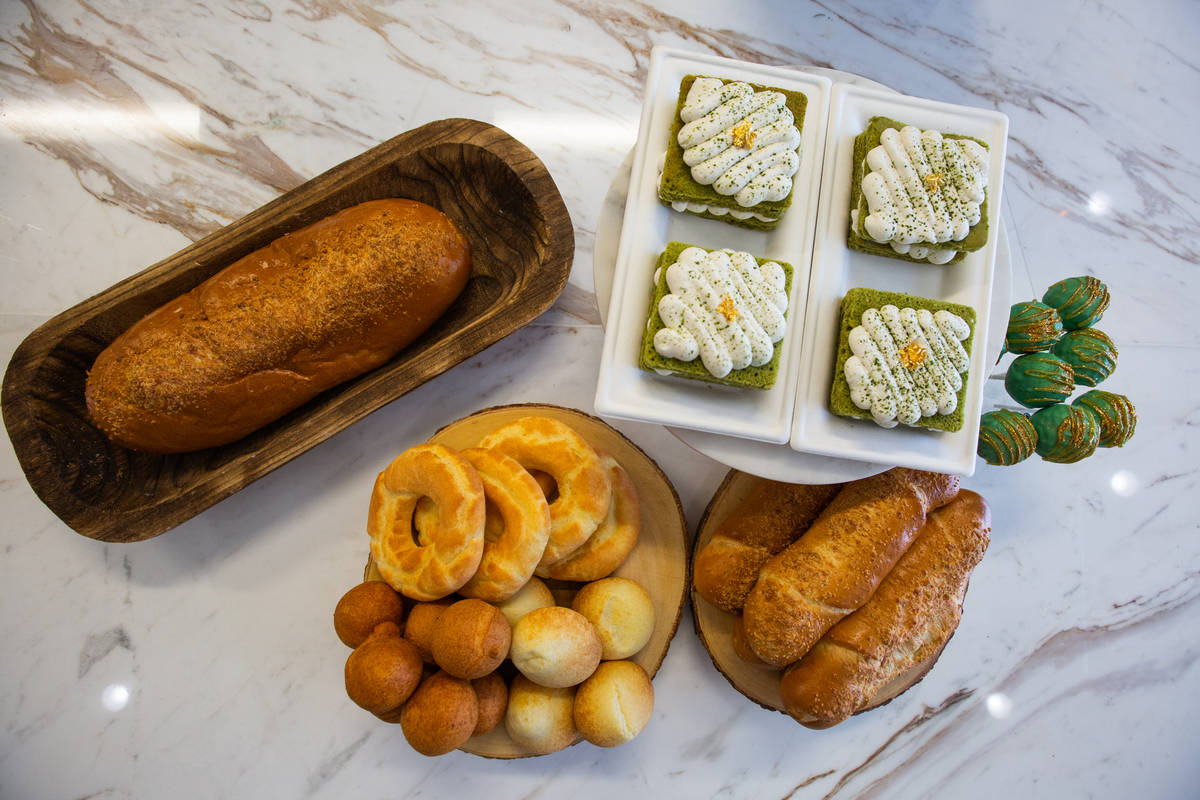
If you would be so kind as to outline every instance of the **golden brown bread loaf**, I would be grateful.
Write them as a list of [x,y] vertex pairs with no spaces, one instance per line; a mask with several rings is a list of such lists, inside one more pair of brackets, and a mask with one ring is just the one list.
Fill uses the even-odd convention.
[[796,485],[764,480],[757,484],[721,525],[695,559],[693,577],[695,591],[722,610],[734,613],[740,611],[764,564],[790,544],[807,528],[841,488],[841,484],[819,485]]
[[781,695],[789,714],[808,727],[830,727],[867,705],[880,689],[897,677],[936,655],[951,637],[959,622],[970,573],[982,558],[989,541],[990,513],[984,498],[964,489],[950,504],[930,514],[922,531],[865,605],[833,626],[801,660],[788,669],[781,680]]
[[87,378],[85,397],[90,418],[113,442],[129,448],[160,453],[186,452],[233,442],[294,409],[325,390],[386,362],[429,327],[463,290],[470,272],[470,246],[452,221],[436,209],[411,200],[387,199],[359,204],[285,236],[244,257],[185,294],[147,315],[118,337],[97,358]]
[[865,603],[924,526],[927,513],[948,503],[959,491],[956,476],[898,468],[845,485],[803,536],[765,564],[743,608],[747,644],[764,662],[780,668],[798,660],[838,621]]

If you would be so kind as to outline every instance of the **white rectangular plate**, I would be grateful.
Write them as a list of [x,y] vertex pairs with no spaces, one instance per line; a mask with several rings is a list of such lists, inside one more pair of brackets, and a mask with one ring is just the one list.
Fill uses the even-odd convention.
[[[801,367],[801,344],[831,83],[830,79],[789,70],[656,47],[652,53],[617,258],[595,403],[597,414],[779,443],[788,442]],[[801,166],[795,177],[792,205],[773,232],[754,231],[672,210],[657,200],[658,162],[665,150],[682,80],[688,73],[735,79],[803,92],[808,98],[801,134]],[[657,259],[670,241],[679,241],[710,249],[728,248],[790,263],[794,268],[788,311],[788,331],[783,341],[780,368],[774,388],[767,390],[729,388],[687,379],[659,376],[638,368],[639,353],[653,287],[653,275]]]
[[[986,358],[993,280],[999,228],[1008,121],[1003,113],[954,105],[842,84],[833,88],[803,343],[804,365],[790,442],[794,450],[965,475],[973,474],[983,390],[990,366]],[[846,246],[854,138],[866,128],[869,119],[877,114],[926,129],[970,135],[989,144],[988,243],[956,264],[941,266],[915,263],[852,251]],[[964,405],[964,426],[959,432],[949,433],[902,426],[885,430],[868,419],[858,420],[835,416],[828,407],[838,344],[841,300],[847,290],[857,287],[900,292],[968,305],[977,313]]]

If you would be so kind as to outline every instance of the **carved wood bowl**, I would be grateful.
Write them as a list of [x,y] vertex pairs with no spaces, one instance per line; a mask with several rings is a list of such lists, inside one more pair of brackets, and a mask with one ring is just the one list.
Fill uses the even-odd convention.
[[[649,642],[629,659],[641,665],[652,679],[662,664],[679,623],[690,582],[686,522],[678,496],[666,475],[650,457],[622,434],[598,418],[577,410],[550,405],[524,404],[488,408],[450,424],[438,431],[428,440],[456,449],[472,448],[488,433],[501,425],[525,416],[546,416],[567,424],[595,447],[609,454],[622,465],[638,490],[642,513],[642,528],[637,545],[624,562],[613,574],[636,581],[650,593],[656,613],[655,626]],[[518,746],[507,734],[502,723],[487,734],[471,738],[460,750],[482,756],[506,759],[537,755]],[[582,583],[546,580],[558,604],[568,606]],[[363,579],[382,579],[369,556]],[[622,747],[638,747],[636,739]]]
[[[553,179],[532,151],[494,126],[468,119],[447,119],[428,124],[387,141],[309,181],[250,214],[49,320],[17,347],[3,379],[2,414],[19,461],[34,491],[55,514],[79,534],[106,541],[136,542],[165,532],[533,320],[552,304],[566,284],[574,252],[573,226]],[[293,412],[233,444],[190,453],[164,456],[135,452],[114,445],[88,421],[84,403],[85,374],[101,350],[142,316],[189,290],[239,258],[286,234],[355,204],[384,197],[405,197],[434,205],[456,222],[472,245],[473,273],[462,295],[431,328],[387,364],[325,392]]]

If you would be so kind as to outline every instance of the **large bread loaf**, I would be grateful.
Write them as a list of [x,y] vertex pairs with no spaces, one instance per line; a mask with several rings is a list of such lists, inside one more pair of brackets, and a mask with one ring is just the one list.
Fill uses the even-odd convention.
[[765,564],[743,607],[747,645],[766,663],[780,668],[798,660],[838,621],[864,604],[909,546],[925,522],[927,513],[949,502],[958,493],[958,480],[955,476],[898,468],[845,485],[803,536]]
[[840,484],[820,485],[798,485],[765,480],[759,482],[724,521],[697,555],[694,565],[693,579],[696,592],[722,610],[735,613],[740,611],[764,564],[794,541],[813,521],[838,491]]
[[386,199],[359,204],[285,236],[235,262],[194,289],[139,320],[98,356],[86,380],[86,403],[93,422],[115,443],[133,449],[162,453],[183,452],[231,443],[303,404],[322,391],[385,363],[431,325],[464,289],[470,270],[470,246],[452,221],[436,209],[412,200]]
[[948,505],[933,512],[914,542],[864,605],[831,628],[804,657],[785,672],[779,688],[788,713],[806,726],[822,728],[836,724],[867,705],[880,690],[905,673],[932,660],[947,643],[959,623],[969,577],[982,558],[989,541],[990,513],[984,498],[965,489]]

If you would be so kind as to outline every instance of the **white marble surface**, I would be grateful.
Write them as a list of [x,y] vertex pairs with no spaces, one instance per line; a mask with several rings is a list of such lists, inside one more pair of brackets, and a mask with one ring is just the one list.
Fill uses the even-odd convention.
[[[71,533],[31,492],[7,440],[0,447],[0,798],[464,796],[605,798],[615,793],[652,797],[1195,797],[1200,679],[1197,453],[1200,449],[1200,328],[1196,328],[1200,164],[1190,134],[1198,128],[1200,6],[1190,0],[1108,3],[1093,0],[876,3],[575,2],[370,3],[358,0],[127,2],[27,0],[0,4],[0,354],[5,359],[40,322],[371,145],[429,120],[461,115],[496,123],[530,145],[554,175],[574,221],[578,249],[569,287],[548,315],[169,533],[136,545],[103,544]],[[346,653],[330,629],[332,605],[362,571],[366,496],[377,469],[444,423],[487,405],[534,400],[590,409],[602,336],[591,292],[594,230],[607,189],[635,138],[646,59],[654,43],[775,64],[814,64],[859,73],[915,95],[1000,109],[1011,117],[1005,212],[1014,247],[1014,295],[1028,298],[1063,276],[1097,274],[1115,294],[1102,326],[1121,346],[1120,367],[1104,388],[1132,395],[1140,411],[1139,433],[1129,445],[1066,468],[1034,460],[1010,469],[981,466],[969,483],[994,505],[993,545],[972,580],[963,623],[933,673],[893,704],[822,733],[745,702],[710,665],[686,615],[656,682],[657,706],[650,726],[633,745],[609,751],[583,744],[546,758],[500,763],[462,754],[427,760],[344,697],[341,672]],[[693,527],[725,470],[653,426],[618,424],[672,477]]]

